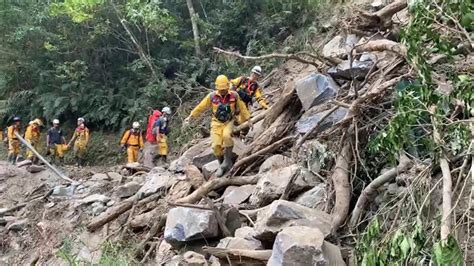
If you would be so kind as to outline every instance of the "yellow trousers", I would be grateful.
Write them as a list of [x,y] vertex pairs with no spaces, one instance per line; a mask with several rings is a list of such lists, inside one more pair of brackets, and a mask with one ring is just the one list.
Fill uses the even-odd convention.
[[[26,152],[26,158],[31,160],[35,155],[34,154],[30,149],[27,149]],[[39,148],[40,148],[39,142],[30,142],[31,146],[37,151],[39,152]]]
[[65,144],[55,144],[50,150],[50,152],[53,157],[62,158],[63,158],[65,153],[67,150],[67,145]]
[[168,147],[167,140],[167,136],[163,134],[160,134],[160,138],[158,140],[158,155],[165,156],[168,154]]
[[214,120],[211,123],[211,138],[213,151],[215,156],[218,157],[223,156],[223,148],[233,147],[233,143],[232,134],[234,121],[231,121],[224,123]]
[[138,157],[140,148],[139,146],[128,146],[127,151],[128,159],[128,163],[134,163],[138,161]]
[[81,141],[75,141],[74,146],[74,152],[75,156],[81,159],[84,159],[86,151],[86,146],[87,146],[85,142]]
[[19,140],[11,140],[9,141],[9,145],[8,154],[11,155],[18,156],[20,152],[20,144]]

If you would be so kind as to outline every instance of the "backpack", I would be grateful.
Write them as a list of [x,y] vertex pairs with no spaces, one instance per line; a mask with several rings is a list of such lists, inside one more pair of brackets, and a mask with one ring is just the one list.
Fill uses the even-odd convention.
[[162,113],[158,110],[154,110],[152,114],[149,116],[148,121],[146,133],[146,141],[151,142],[155,142],[156,140],[156,134],[153,134],[153,127],[156,121],[161,117]]
[[[166,135],[168,132],[168,122],[167,118],[166,121],[164,116],[163,118],[159,117],[161,118],[155,121],[154,125],[153,123],[152,133],[155,138],[159,131],[160,132],[164,133]],[[158,123],[160,120],[164,122],[165,123],[161,125],[161,129],[158,124]]]
[[234,107],[237,108],[236,100],[237,102],[236,96],[232,93],[227,94],[224,99],[220,97],[215,93],[214,92],[211,96],[211,100],[213,104],[218,104],[218,106],[214,114],[214,117],[219,121],[223,123],[227,122],[231,120],[234,114],[232,112],[230,104],[233,102],[236,106]]
[[[252,103],[253,101],[253,97],[255,94],[258,87],[258,84],[255,82],[251,84],[250,83],[248,78],[244,77],[240,79],[240,81],[236,87],[236,91],[237,91],[241,99],[248,105]],[[240,89],[237,88],[242,87],[243,84],[245,86],[244,87]]]

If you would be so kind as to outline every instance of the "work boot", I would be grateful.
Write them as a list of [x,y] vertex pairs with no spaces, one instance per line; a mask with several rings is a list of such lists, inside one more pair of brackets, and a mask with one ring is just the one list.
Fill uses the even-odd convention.
[[233,156],[232,147],[229,147],[224,149],[224,157],[223,161],[220,165],[220,167],[217,172],[216,175],[217,177],[221,177],[227,173],[227,171],[229,171],[232,166],[232,158]]
[[81,159],[78,157],[76,157],[76,167],[80,167],[81,165]]
[[8,155],[8,162],[14,164],[13,155]]

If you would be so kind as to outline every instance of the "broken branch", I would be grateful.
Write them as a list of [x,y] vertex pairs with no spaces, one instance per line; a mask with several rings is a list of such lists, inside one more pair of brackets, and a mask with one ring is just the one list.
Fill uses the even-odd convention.
[[349,180],[349,164],[352,159],[351,147],[349,139],[344,140],[345,143],[342,149],[337,158],[336,162],[335,169],[331,177],[334,185],[335,193],[335,202],[333,212],[332,231],[335,232],[344,222],[348,214],[350,201],[351,191]]

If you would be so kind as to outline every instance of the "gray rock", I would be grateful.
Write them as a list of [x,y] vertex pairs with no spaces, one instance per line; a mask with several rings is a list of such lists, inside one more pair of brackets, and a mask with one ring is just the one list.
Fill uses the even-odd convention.
[[292,185],[292,188],[290,192],[290,196],[303,190],[308,189],[314,186],[318,183],[317,177],[304,168],[294,163],[293,165],[265,173],[259,180],[254,191],[250,197],[249,202],[253,205],[259,207],[264,206],[279,198],[283,193],[293,175],[296,174],[297,176]]
[[[328,110],[321,112],[313,112],[311,108],[309,111],[303,114],[303,115],[296,124],[297,129],[299,133],[304,134],[311,130],[329,111]],[[348,109],[343,107],[339,107],[338,109],[331,114],[320,124],[319,128],[319,132],[326,130],[331,127],[338,122],[344,119],[347,114]]]
[[146,175],[137,175],[133,177],[132,180],[134,182],[138,183],[142,185],[145,183],[146,179]]
[[247,226],[243,226],[245,227],[238,228],[235,232],[234,236],[239,238],[250,239],[254,238],[254,237],[256,234],[255,229],[251,227]]
[[[204,165],[208,164],[216,159],[213,152],[211,145],[209,145],[204,151],[197,155],[193,157],[192,162],[192,163],[200,169],[202,169]],[[234,156],[239,156],[243,154],[248,148],[248,147],[240,138],[234,137],[233,139],[234,143],[233,150]]]
[[26,228],[28,221],[28,219],[26,218],[24,219],[16,220],[12,221],[7,224],[6,229],[8,231],[22,231]]
[[279,154],[275,154],[277,155],[273,155],[265,160],[262,164],[259,169],[259,174],[265,173],[271,171],[285,167],[289,166],[295,163],[294,160],[286,156]]
[[234,207],[224,210],[223,215],[225,220],[225,224],[226,226],[229,230],[231,234],[234,234],[237,229],[241,227],[242,227],[241,214],[240,214],[238,209]]
[[362,62],[371,62],[375,63],[377,61],[377,57],[376,55],[372,53],[365,52],[360,56],[359,61]]
[[119,198],[127,198],[133,195],[143,186],[139,184],[139,183],[132,181],[120,186],[115,188],[114,195],[115,196]]
[[106,207],[110,207],[114,205],[115,203],[115,201],[113,200],[109,200],[111,201],[108,201],[106,205],[108,206]]
[[303,206],[324,211],[325,206],[328,199],[328,193],[326,187],[327,186],[323,183],[317,185],[310,190],[300,195],[296,198],[295,202]]
[[168,212],[164,235],[167,242],[174,246],[178,246],[187,241],[199,239],[205,239],[217,237],[219,232],[217,220],[213,211],[203,210],[193,208],[177,207],[172,209]]
[[273,266],[295,266],[318,265],[328,265],[328,264],[323,255],[322,247],[324,242],[324,236],[320,229],[303,226],[295,226],[293,227],[284,228],[277,236],[274,243],[272,254],[267,264]]
[[211,162],[206,164],[203,166],[202,170],[204,177],[204,178],[209,179],[218,169],[220,165],[218,161],[219,160],[215,160]]
[[331,77],[320,74],[312,74],[300,80],[296,84],[296,91],[304,109],[308,110],[312,107],[322,104],[334,98],[337,94],[339,87]]
[[392,16],[392,23],[398,25],[402,26],[406,26],[409,22],[410,18],[410,15],[407,7],[401,11],[397,13]]
[[99,202],[95,202],[91,205],[92,207],[92,213],[95,217],[96,216],[100,214],[106,210],[107,208],[103,203]]
[[166,262],[171,260],[175,254],[174,250],[173,252],[173,248],[166,240],[162,240],[157,250],[155,258],[156,265],[162,265]]
[[191,183],[193,188],[196,189],[200,187],[205,181],[204,176],[201,172],[196,166],[192,165],[188,165],[185,169],[186,179]]
[[26,170],[31,173],[38,173],[46,170],[46,167],[38,165],[30,165],[26,167]]
[[262,243],[260,241],[253,238],[252,239],[248,239],[237,237],[227,237],[222,239],[221,239],[218,245],[216,246],[219,248],[238,249],[251,250],[259,250],[263,249]]
[[18,167],[22,167],[32,165],[32,161],[28,159],[24,160],[20,162],[19,162],[15,165]]
[[159,191],[167,192],[165,191],[176,181],[173,177],[172,174],[166,171],[159,172],[155,171],[151,171],[147,176],[144,185],[139,189],[137,193],[146,197]]
[[184,265],[195,266],[207,266],[208,264],[204,256],[204,255],[197,253],[193,251],[187,251],[187,252],[183,254],[183,259]]
[[255,229],[256,233],[255,238],[265,241],[272,241],[278,232],[279,232],[284,228],[292,226],[305,226],[317,228],[326,236],[330,234],[332,218],[331,215],[321,211],[303,206],[296,203],[282,200],[276,200],[268,207],[257,213],[257,220],[255,224]]
[[354,79],[363,80],[370,70],[374,63],[371,61],[365,61],[353,60],[352,68],[349,60],[345,60],[336,66],[329,69],[328,73],[332,78],[337,79],[341,79],[350,80]]
[[88,180],[93,181],[106,181],[111,179],[105,174],[103,173],[98,173],[96,174],[95,174]]
[[377,11],[384,7],[384,1],[380,0],[375,0],[369,5],[375,10],[373,11]]
[[98,194],[92,194],[78,201],[78,202],[80,205],[84,204],[88,204],[96,202],[108,203],[106,202],[110,201],[110,197],[104,195]]
[[346,36],[339,35],[335,37],[324,46],[323,49],[322,53],[324,57],[336,57],[343,58],[347,57],[352,48],[357,44],[360,39],[359,37],[358,37],[354,34],[350,34]]
[[172,172],[184,172],[185,168],[188,164],[191,164],[194,157],[200,154],[211,146],[211,140],[212,139],[208,138],[200,141],[200,142],[186,150],[178,159],[171,162],[170,165],[169,170]]
[[53,189],[52,195],[55,196],[61,197],[68,196],[72,196],[74,193],[75,188],[71,186],[67,187],[62,185],[57,185],[59,186],[55,186]]
[[225,189],[223,196],[224,197],[223,202],[225,204],[239,204],[247,200],[253,192],[257,186],[253,185],[244,185],[242,186],[230,186]]
[[107,174],[110,178],[112,181],[113,182],[117,183],[121,183],[123,179],[123,177],[120,173],[112,172],[108,172]]
[[324,257],[328,263],[328,265],[335,266],[346,266],[346,264],[343,259],[342,256],[341,251],[339,247],[327,241],[324,241],[322,248],[324,256]]

